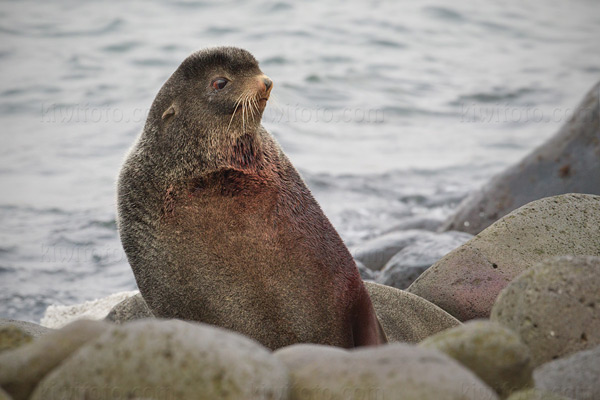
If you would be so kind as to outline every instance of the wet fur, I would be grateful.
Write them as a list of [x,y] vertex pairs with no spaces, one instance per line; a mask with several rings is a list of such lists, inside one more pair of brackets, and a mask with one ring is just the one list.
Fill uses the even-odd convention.
[[[346,347],[384,343],[385,339],[352,257],[304,183],[275,140],[260,124],[261,111],[249,101],[238,114],[239,100],[247,91],[252,78],[262,74],[255,59],[246,51],[233,48],[216,48],[196,53],[186,59],[161,89],[152,106],[144,131],[130,152],[120,174],[118,186],[118,222],[121,239],[143,297],[156,316],[202,321],[241,332],[274,349],[301,341]],[[227,92],[214,94],[207,83],[212,77],[226,75],[232,79]]]

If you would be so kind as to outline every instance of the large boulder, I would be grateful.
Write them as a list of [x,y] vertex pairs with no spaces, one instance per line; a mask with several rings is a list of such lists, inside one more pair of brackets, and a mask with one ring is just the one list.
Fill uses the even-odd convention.
[[383,328],[389,342],[402,342],[417,343],[429,336],[446,329],[460,325],[459,321],[440,308],[424,299],[407,292],[391,287],[369,282],[364,282],[368,291],[377,316]]
[[0,327],[0,353],[9,350],[17,348],[32,341],[34,337],[27,333],[17,326],[13,325],[8,325]]
[[575,352],[593,347],[600,344],[600,257],[578,257],[566,256],[547,260],[522,273],[502,291],[492,310],[491,319],[503,324],[517,332],[532,351],[533,362],[535,366]]
[[502,397],[506,397],[515,391],[532,386],[532,373],[531,354],[529,348],[522,342],[517,334],[502,325],[484,320],[470,321],[460,326],[446,330],[430,337],[421,342],[418,346],[439,350],[450,356],[475,373]]
[[35,338],[42,336],[55,330],[30,322],[0,318],[0,328],[11,327],[16,327],[25,334]]
[[43,379],[32,395],[31,400],[78,399],[150,398],[155,400],[170,399],[271,399],[287,399],[288,383],[288,374],[284,365],[265,348],[247,337],[213,326],[174,320],[145,319],[118,325],[81,349]]
[[153,318],[154,316],[142,296],[140,292],[128,298],[115,305],[105,318],[108,321],[118,324],[134,320],[148,318]]
[[531,266],[549,257],[565,255],[587,255],[600,256],[600,196],[580,194],[567,194],[534,201],[514,211],[497,222],[457,249],[448,254],[422,274],[407,290],[424,298],[439,306],[462,321],[477,318],[487,318],[497,296],[506,285],[519,274]]
[[386,263],[381,272],[376,278],[376,282],[401,289],[406,289],[427,269],[436,262],[451,251],[473,238],[473,235],[462,232],[454,232],[446,232],[429,236],[415,242],[407,246],[397,253]]
[[43,377],[87,342],[94,339],[110,328],[110,324],[97,321],[78,320],[59,330],[47,334],[21,347],[0,354],[0,386],[12,395],[15,400],[23,400],[28,399],[30,394]]
[[443,353],[406,344],[397,343],[373,348],[362,348],[349,351],[326,346],[301,344],[286,347],[276,351],[275,355],[284,362],[289,370],[291,378],[291,387],[290,400],[309,400],[341,399],[348,400],[369,399],[404,400],[475,399],[480,400],[497,398],[496,394],[484,384],[471,372]]
[[600,400],[600,345],[592,349],[576,353],[564,358],[555,360],[538,367],[534,372],[534,378],[536,387],[555,394],[578,400]]
[[575,111],[573,117],[563,125],[557,134],[544,144],[525,157],[522,161],[493,178],[481,189],[471,195],[460,204],[455,214],[442,226],[442,230],[460,230],[474,234],[478,233],[500,218],[524,204],[541,198],[568,193],[579,193],[600,194],[600,82],[591,89]]

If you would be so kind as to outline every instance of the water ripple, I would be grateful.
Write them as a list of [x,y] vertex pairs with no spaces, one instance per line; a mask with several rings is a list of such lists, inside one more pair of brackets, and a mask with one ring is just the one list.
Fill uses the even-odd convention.
[[0,33],[3,33],[16,36],[52,38],[81,37],[92,36],[98,36],[116,31],[124,25],[124,21],[120,18],[116,18],[102,26],[97,28],[66,31],[61,31],[62,26],[51,25],[25,26],[18,28],[14,28],[0,27]]

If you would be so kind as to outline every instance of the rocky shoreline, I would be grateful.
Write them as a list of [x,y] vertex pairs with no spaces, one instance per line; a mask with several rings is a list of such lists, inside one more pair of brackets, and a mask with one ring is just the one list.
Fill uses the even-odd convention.
[[[310,344],[299,344],[272,351],[245,336],[206,324],[154,318],[139,292],[116,296],[108,303],[49,310],[45,320],[63,328],[54,329],[20,321],[0,320],[0,399],[473,399],[600,399],[600,188],[600,83],[586,95],[572,119],[551,139],[517,165],[500,174],[459,206],[457,213],[444,223],[417,222],[408,229],[395,230],[351,249],[368,290],[376,312],[390,343],[380,347],[349,350]],[[81,315],[104,320],[82,320]]]

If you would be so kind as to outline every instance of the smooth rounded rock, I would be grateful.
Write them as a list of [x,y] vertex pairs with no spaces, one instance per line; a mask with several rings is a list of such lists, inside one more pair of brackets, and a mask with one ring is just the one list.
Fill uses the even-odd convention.
[[402,342],[417,343],[429,336],[446,329],[460,325],[459,321],[440,308],[424,299],[410,293],[391,287],[369,282],[364,282],[368,291],[377,316],[390,342]]
[[422,274],[407,290],[428,300],[439,306],[462,321],[478,318],[487,318],[497,296],[506,285],[519,274],[531,266],[549,257],[565,255],[587,255],[600,256],[600,196],[580,194],[568,194],[538,200],[519,208],[495,223],[468,242],[448,254]]
[[392,232],[369,240],[352,249],[351,252],[356,260],[360,261],[368,268],[374,271],[380,271],[385,265],[394,255],[407,246],[419,240],[423,240],[435,236],[433,232],[418,230],[406,230],[408,231]]
[[474,234],[478,233],[500,218],[524,204],[541,198],[568,193],[577,193],[600,194],[600,102],[600,82],[590,90],[574,112],[572,118],[563,125],[557,134],[518,163],[493,178],[481,189],[472,194],[460,204],[454,215],[444,223],[441,230],[460,230]]
[[532,373],[531,354],[529,348],[522,342],[517,334],[502,325],[485,320],[468,321],[463,325],[443,331],[422,341],[418,346],[439,350],[453,358],[472,371],[502,397],[506,397],[514,391],[532,386]]
[[0,327],[0,353],[4,351],[11,350],[19,347],[32,341],[33,337],[18,327],[14,325],[9,325]]
[[10,393],[15,400],[23,400],[28,399],[30,394],[43,377],[87,342],[92,340],[111,328],[110,324],[98,321],[78,320],[59,330],[54,331],[36,339],[27,345],[0,354],[0,386]]
[[545,391],[535,388],[530,389],[522,390],[514,393],[506,399],[509,400],[568,400],[570,399],[550,392]]
[[600,400],[600,345],[595,348],[575,353],[570,356],[547,363],[537,368],[534,372],[534,378],[536,387],[556,394],[579,400]]
[[406,344],[395,343],[382,346],[369,348],[360,348],[350,351],[323,346],[304,344],[289,346],[278,350],[274,353],[289,368],[291,379],[291,389],[290,400],[322,400],[326,399],[353,400],[366,399],[407,400],[472,399],[476,400],[497,399],[497,395],[471,372],[443,353]]
[[474,237],[472,235],[462,232],[446,232],[418,240],[404,248],[390,259],[386,264],[377,278],[376,282],[401,289],[406,289],[427,269],[445,255],[463,244]]
[[141,293],[137,293],[114,306],[105,319],[108,321],[118,324],[134,320],[148,318],[154,318],[153,314],[142,297]]
[[46,334],[54,331],[54,330],[31,322],[0,318],[0,329],[9,326],[15,326],[23,332],[31,337],[36,338],[42,336]]
[[173,320],[145,319],[118,325],[85,346],[58,367],[39,384],[31,399],[85,399],[89,400],[122,398],[181,399],[287,399],[288,383],[288,374],[284,365],[260,344],[242,335],[209,325]]
[[521,274],[503,290],[492,309],[491,318],[517,332],[532,351],[533,362],[535,366],[546,362],[581,350],[588,349],[600,344],[600,257],[566,256],[547,260],[536,265]]

